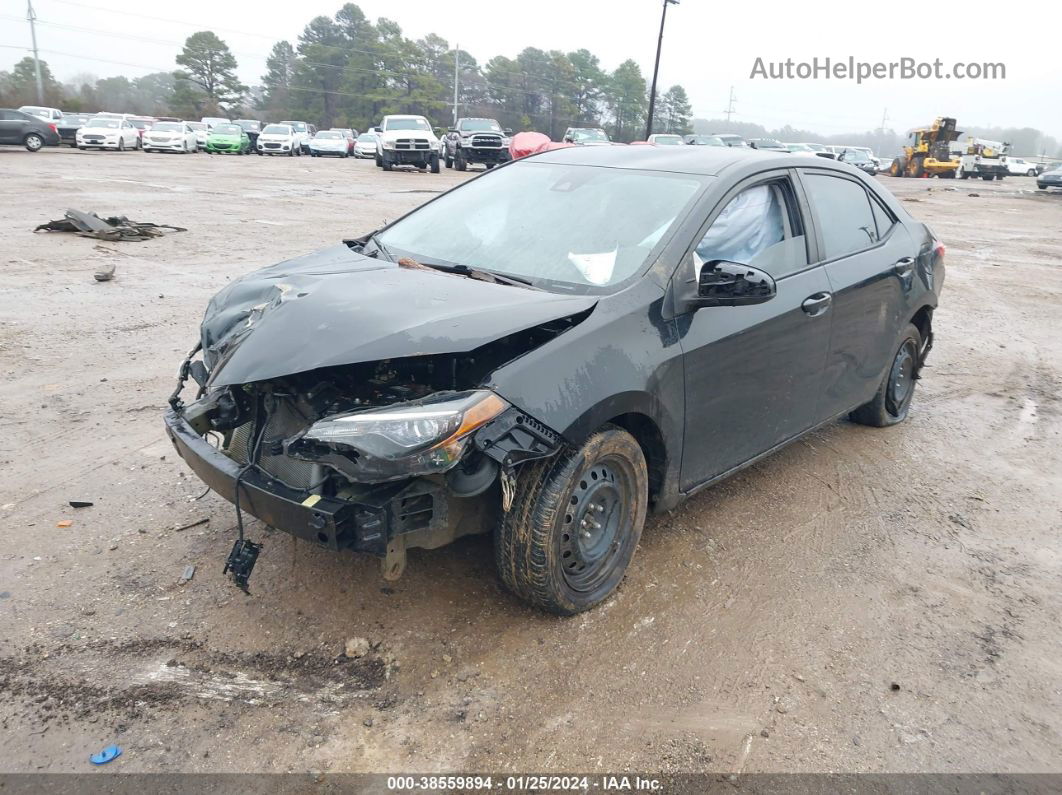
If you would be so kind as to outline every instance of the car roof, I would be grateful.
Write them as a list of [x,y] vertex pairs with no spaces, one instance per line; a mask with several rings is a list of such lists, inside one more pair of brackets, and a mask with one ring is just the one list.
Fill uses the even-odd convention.
[[[808,168],[813,166],[807,156],[781,154],[776,151],[764,151],[748,148],[683,146],[669,148],[612,146],[602,147],[573,147],[557,149],[531,156],[538,162],[579,165],[716,176],[729,168],[761,162],[778,168],[797,167]],[[816,158],[813,167],[847,173],[856,172],[854,168],[826,158]]]

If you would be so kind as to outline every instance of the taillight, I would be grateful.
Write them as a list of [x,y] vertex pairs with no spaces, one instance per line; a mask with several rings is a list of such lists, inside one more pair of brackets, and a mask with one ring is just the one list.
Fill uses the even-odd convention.
[[49,123],[48,125],[52,131],[58,134],[57,125],[53,123]]
[[946,249],[943,243],[937,241],[936,247],[934,249],[935,260],[939,262],[943,261]]

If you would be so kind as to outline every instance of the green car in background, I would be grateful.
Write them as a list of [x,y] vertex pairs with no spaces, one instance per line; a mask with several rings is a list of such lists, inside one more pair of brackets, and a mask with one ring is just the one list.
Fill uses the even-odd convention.
[[219,153],[233,153],[241,155],[250,152],[250,139],[246,132],[240,125],[229,123],[227,124],[218,124],[211,129],[208,135],[205,149],[208,154]]

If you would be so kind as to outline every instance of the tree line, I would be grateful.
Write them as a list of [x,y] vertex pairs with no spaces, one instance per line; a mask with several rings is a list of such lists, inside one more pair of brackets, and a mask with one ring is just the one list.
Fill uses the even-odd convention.
[[[294,42],[278,41],[273,46],[259,85],[246,87],[237,77],[237,59],[225,42],[212,31],[200,31],[189,36],[176,60],[177,69],[132,79],[120,76],[99,80],[86,76],[62,86],[42,63],[46,103],[70,110],[112,110],[193,118],[212,115],[253,117],[267,120],[302,119],[324,127],[371,128],[383,115],[397,113],[424,115],[438,126],[448,126],[452,119],[456,74],[458,116],[489,116],[514,129],[542,131],[556,140],[568,126],[605,127],[616,140],[627,141],[644,137],[648,107],[648,84],[637,63],[629,59],[610,72],[603,68],[598,57],[586,49],[569,52],[528,47],[513,58],[498,55],[481,64],[466,50],[457,50],[435,33],[416,40],[405,37],[398,23],[383,17],[371,22],[356,4],[346,3],[334,15],[313,17]],[[654,132],[692,133],[692,109],[685,89],[675,84],[657,96]],[[37,103],[32,59],[26,57],[9,72],[0,72],[0,104],[13,105]]]

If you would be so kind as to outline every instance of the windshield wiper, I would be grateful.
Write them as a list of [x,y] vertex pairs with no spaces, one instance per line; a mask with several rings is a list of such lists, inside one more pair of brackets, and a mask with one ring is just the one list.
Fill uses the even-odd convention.
[[500,274],[490,271],[471,267],[461,264],[448,265],[419,261],[425,266],[448,273],[452,273],[483,281],[533,289],[541,289],[534,286],[531,281],[522,278]]
[[394,257],[380,241],[377,233],[374,233],[366,239],[366,245],[371,243],[376,249],[371,253],[365,254],[363,245],[362,253],[366,256],[377,258],[380,253],[388,260],[392,262],[396,261]]

